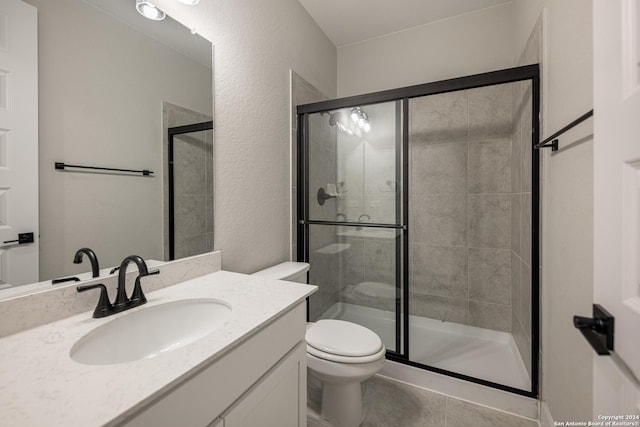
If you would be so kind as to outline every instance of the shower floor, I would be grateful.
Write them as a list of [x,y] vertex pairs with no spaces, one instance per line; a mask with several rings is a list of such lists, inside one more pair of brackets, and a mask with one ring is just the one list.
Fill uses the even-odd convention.
[[[530,390],[530,378],[511,334],[470,326],[415,316],[410,316],[409,325],[410,360],[415,362],[524,390]],[[321,317],[351,321],[368,327],[379,335],[388,349],[395,349],[395,313],[342,302],[333,305]]]

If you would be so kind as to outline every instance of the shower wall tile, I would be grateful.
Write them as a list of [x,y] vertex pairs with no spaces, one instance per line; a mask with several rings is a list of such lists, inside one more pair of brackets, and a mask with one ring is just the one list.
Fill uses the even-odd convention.
[[399,220],[396,219],[396,213],[397,197],[395,193],[390,192],[385,194],[365,194],[363,198],[364,200],[363,204],[366,208],[366,212],[371,216],[371,222],[376,223],[384,223],[388,224],[399,223]]
[[205,234],[206,244],[206,250],[207,252],[211,252],[215,250],[214,233],[212,232],[208,232]]
[[410,202],[412,207],[409,214],[410,230],[410,241],[415,242],[428,243],[433,245],[454,246],[464,246],[467,242],[466,222],[467,212],[467,205],[466,196],[462,195],[431,196],[419,195],[411,195]]
[[[297,243],[298,233],[298,227],[296,215],[294,215],[293,220],[291,224],[291,234],[292,238],[291,238],[293,243]],[[293,207],[294,213],[297,205],[297,189],[292,187],[291,192],[291,202]]]
[[501,140],[495,140],[475,142],[469,144],[469,159],[468,166],[469,170],[468,181],[468,192],[471,194],[494,194],[509,193],[511,188],[511,143],[510,139],[503,139]]
[[336,183],[336,153],[317,144],[310,144],[309,151],[309,157],[315,161],[310,162],[309,173],[309,189],[310,193],[309,208],[309,213],[310,219],[317,220],[335,220],[336,210],[336,198],[326,200],[324,204],[320,205],[315,196],[317,192],[320,188],[327,189],[327,183]]
[[412,154],[410,190],[413,193],[436,194],[466,194],[467,184],[468,145],[464,143],[443,143],[439,144],[412,144]]
[[511,129],[512,117],[511,113],[512,99],[512,92],[513,88],[511,84],[504,84],[468,90],[469,116],[469,124],[468,135],[469,141],[477,141],[489,139],[504,138],[509,138],[511,135]]
[[520,319],[525,333],[529,338],[531,335],[532,301],[531,271],[531,269],[527,264],[523,263],[521,265],[521,304],[522,318]]
[[521,255],[521,194],[512,194],[511,197],[511,249],[515,254]]
[[521,228],[522,236],[521,234],[522,253],[521,258],[531,267],[532,237],[532,226],[531,228],[532,220],[532,197],[531,193],[526,193],[521,195],[521,219],[522,223]]
[[446,407],[446,427],[466,427],[470,426],[479,427],[538,427],[538,421],[517,416],[467,402],[452,398],[447,398]]
[[181,148],[174,157],[174,194],[179,195],[199,195],[204,197],[206,190],[205,157],[200,156],[195,156],[191,154],[184,153]]
[[507,249],[483,249],[469,248],[469,299],[481,302],[487,302],[500,304],[509,306],[511,302],[511,251]]
[[339,259],[335,256],[323,252],[319,250],[310,254],[310,261],[311,267],[309,273],[309,283],[318,286],[318,291],[309,298],[309,316],[312,321],[316,320],[329,308],[338,301],[338,269]]
[[297,154],[298,150],[297,137],[297,129],[291,129],[291,142],[292,140],[291,147],[290,159],[291,167],[291,179],[292,187],[297,187],[297,176],[298,172],[297,167],[298,163]]
[[[380,286],[380,284],[373,282],[363,282],[360,286],[356,285],[350,285],[346,287],[341,291],[340,300],[343,302],[390,312],[395,312],[396,306],[395,292],[390,292],[388,293],[384,291],[377,293],[379,289],[372,289],[373,286]],[[384,286],[394,286],[389,284],[381,284]],[[369,289],[368,289],[362,285],[369,285]],[[389,290],[395,290],[392,288],[386,288]]]
[[467,249],[463,247],[443,247],[411,243],[411,275],[412,291],[423,293],[449,297],[467,298],[468,289],[467,262]]
[[328,115],[317,113],[309,115],[309,143],[310,147],[315,145],[331,151],[336,151],[337,135],[336,127],[329,124],[329,119]]
[[338,253],[336,256],[339,262],[337,266],[340,273],[338,279],[340,286],[343,287],[356,285],[361,282],[365,281],[365,240],[358,238],[341,238],[338,242],[349,245],[347,249]]
[[364,239],[364,281],[385,283],[386,284],[395,284],[396,278],[396,243],[392,240],[389,241],[380,239]]
[[532,344],[530,339],[524,332],[523,328],[519,319],[512,315],[512,333],[516,346],[525,365],[526,370],[531,378],[531,365],[532,367],[531,358]]
[[533,144],[532,137],[532,87],[530,82],[527,82],[524,86],[524,97],[523,102],[525,106],[523,109],[523,113],[521,133],[522,143],[522,192],[531,192],[532,184],[532,148]]
[[419,293],[412,290],[410,297],[410,306],[409,311],[411,315],[425,317],[444,321],[448,321],[466,324],[469,324],[469,302],[466,296],[462,298],[445,297],[436,295]]
[[523,103],[522,102],[522,90],[523,82],[521,81],[511,83],[512,87],[512,104],[511,109],[512,113],[511,134],[514,134],[519,131],[521,119]]
[[364,181],[364,194],[376,194],[395,193],[396,169],[396,162],[395,157],[396,153],[396,149],[395,145],[391,147],[375,147],[368,143],[363,145],[364,149],[364,177],[367,177]]
[[522,142],[521,133],[519,129],[516,133],[514,133],[512,137],[511,156],[512,159],[511,164],[511,193],[520,193],[522,188]]
[[214,233],[214,199],[213,194],[206,196],[206,218],[205,216],[206,224],[206,233]]
[[292,114],[291,119],[292,126],[296,127],[296,107],[300,105],[327,100],[329,99],[328,97],[292,70],[291,73],[291,94]]
[[467,323],[474,326],[500,331],[509,332],[511,331],[511,307],[508,305],[489,303],[469,300],[469,318]]
[[200,196],[191,196],[178,194],[175,198],[175,232],[176,236],[192,236],[198,234],[206,233],[206,199]]
[[206,140],[208,131],[201,131],[199,132],[195,132],[188,134],[176,135],[174,138],[174,155],[178,152],[183,155],[204,158],[206,154],[207,141]]
[[463,142],[467,140],[468,104],[466,91],[458,91],[444,94],[414,98],[410,100],[409,113],[410,139],[412,144],[416,143],[432,143],[450,141]]
[[174,252],[175,258],[178,259],[205,253],[207,250],[207,234],[191,235],[185,236],[176,234]]
[[509,248],[511,244],[511,238],[510,234],[511,226],[511,195],[470,195],[468,204],[469,216],[469,247]]
[[516,254],[512,252],[511,255],[511,299],[512,313],[518,320],[522,319],[522,301],[521,297],[522,293],[521,288],[521,277],[522,261]]

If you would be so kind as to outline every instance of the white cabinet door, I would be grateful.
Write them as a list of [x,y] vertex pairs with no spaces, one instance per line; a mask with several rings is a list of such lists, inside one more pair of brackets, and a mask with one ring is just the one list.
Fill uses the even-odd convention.
[[224,427],[306,427],[306,344],[303,342],[298,345],[277,365],[271,370],[222,416],[224,420]]
[[615,317],[615,334],[614,351],[610,357],[594,355],[593,373],[594,377],[593,397],[594,419],[601,422],[603,416],[623,416],[622,421],[637,422],[640,414],[640,390],[637,378],[640,377],[640,343],[638,331],[640,324],[640,0],[593,0],[594,52],[594,289],[594,302],[600,304]]
[[[0,272],[0,282],[16,285],[37,282],[39,278],[38,243],[38,107],[37,12],[35,8],[19,0],[1,0],[0,5]],[[34,244],[3,244],[18,238],[18,233],[34,233]]]

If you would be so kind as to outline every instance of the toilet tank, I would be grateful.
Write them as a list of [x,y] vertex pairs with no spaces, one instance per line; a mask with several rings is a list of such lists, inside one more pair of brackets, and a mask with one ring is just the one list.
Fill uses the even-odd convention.
[[263,270],[253,273],[253,275],[259,276],[264,278],[289,281],[301,283],[307,283],[307,273],[309,269],[309,264],[302,262],[284,262]]

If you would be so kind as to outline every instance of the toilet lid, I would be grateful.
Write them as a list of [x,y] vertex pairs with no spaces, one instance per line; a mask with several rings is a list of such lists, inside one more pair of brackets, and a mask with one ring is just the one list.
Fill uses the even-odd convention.
[[377,334],[366,328],[355,323],[338,320],[328,319],[324,319],[318,321],[306,331],[306,340],[308,345],[325,353],[336,355],[354,357],[370,356],[380,352],[383,347],[383,343]]

